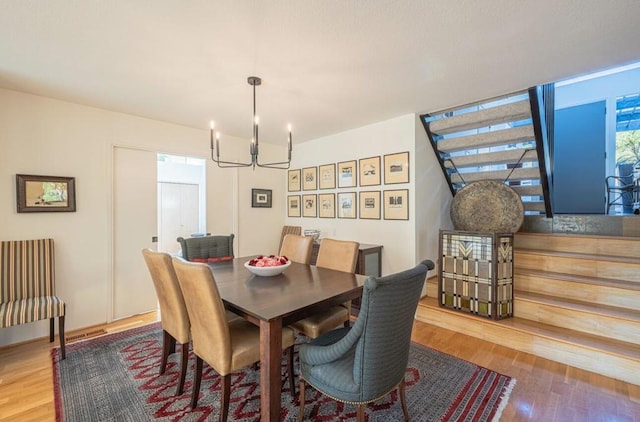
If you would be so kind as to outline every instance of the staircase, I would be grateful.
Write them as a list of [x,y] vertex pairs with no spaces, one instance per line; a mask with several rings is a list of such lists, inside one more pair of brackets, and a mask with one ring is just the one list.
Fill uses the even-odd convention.
[[549,197],[549,169],[548,138],[551,130],[546,127],[549,106],[553,110],[553,104],[544,104],[544,90],[541,86],[526,91],[495,99],[444,111],[439,113],[422,115],[421,120],[448,182],[453,195],[467,184],[474,181],[490,179],[503,180],[521,196],[526,214],[552,216],[551,205]]
[[437,300],[437,278],[428,279],[427,297],[421,300],[416,316],[418,320],[463,333],[521,351],[614,378],[640,386],[640,237],[622,237],[526,233],[515,234],[514,317],[499,321],[490,320],[439,307]]

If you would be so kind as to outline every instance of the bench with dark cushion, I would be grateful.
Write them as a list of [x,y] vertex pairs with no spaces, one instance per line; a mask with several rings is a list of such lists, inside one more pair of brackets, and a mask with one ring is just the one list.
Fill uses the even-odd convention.
[[178,237],[177,240],[181,246],[183,258],[189,261],[196,262],[216,262],[234,259],[233,246],[234,233],[227,236],[221,235],[195,237],[188,238]]

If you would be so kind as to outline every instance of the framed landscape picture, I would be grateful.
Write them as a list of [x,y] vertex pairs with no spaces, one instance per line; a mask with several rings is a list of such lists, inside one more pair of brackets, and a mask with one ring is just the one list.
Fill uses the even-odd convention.
[[319,194],[318,198],[319,218],[335,218],[335,194],[331,193],[327,193],[323,194]]
[[336,186],[335,172],[336,167],[335,164],[328,164],[319,166],[319,174],[318,178],[319,180],[319,189],[334,189]]
[[309,194],[307,195],[302,195],[302,213],[303,217],[317,217],[317,194]]
[[302,169],[302,182],[303,190],[307,191],[310,190],[317,190],[317,167],[311,167]]
[[409,152],[403,152],[401,153],[390,154],[384,156],[384,184],[392,184],[409,183]]
[[338,188],[352,187],[356,187],[357,183],[357,164],[356,160],[355,160],[338,163],[338,167],[337,171],[338,175]]
[[288,217],[301,217],[301,208],[300,204],[301,200],[301,196],[299,195],[291,195],[287,197],[288,211]]
[[355,192],[349,192],[347,193],[338,193],[338,218],[355,219],[357,215],[356,213],[357,209],[356,194]]
[[381,161],[380,156],[372,157],[359,160],[360,186],[373,186],[381,184],[381,167],[380,165]]
[[384,220],[409,220],[408,196],[408,192],[407,188],[402,190],[384,190]]
[[42,212],[76,212],[75,177],[47,176],[16,174],[17,213]]
[[293,170],[289,170],[288,173],[288,190],[289,192],[293,192],[300,191],[301,189],[301,170],[299,169],[295,169]]
[[381,219],[381,205],[380,207],[381,191],[360,191],[359,194],[359,219]]

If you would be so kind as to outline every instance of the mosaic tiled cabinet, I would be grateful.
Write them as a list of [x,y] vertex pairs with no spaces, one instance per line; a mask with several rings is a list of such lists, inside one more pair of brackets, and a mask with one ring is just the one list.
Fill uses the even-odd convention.
[[441,230],[439,243],[440,263],[438,278],[439,283],[438,290],[440,306],[493,319],[501,319],[513,316],[513,233],[478,233],[453,230],[449,231]]

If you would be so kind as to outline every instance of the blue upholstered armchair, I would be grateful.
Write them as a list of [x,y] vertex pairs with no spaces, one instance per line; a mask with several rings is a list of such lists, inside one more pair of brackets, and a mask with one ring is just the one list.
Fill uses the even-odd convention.
[[177,241],[181,244],[182,256],[185,260],[204,263],[211,262],[216,262],[234,259],[233,247],[234,233],[227,236],[221,235],[194,237],[188,238],[178,237]]
[[409,419],[406,403],[404,378],[408,362],[414,316],[428,269],[434,269],[434,263],[428,259],[411,269],[381,278],[369,277],[365,282],[360,313],[353,326],[331,331],[300,347],[299,351],[300,367],[300,398],[299,421],[303,421],[305,387],[307,383],[325,395],[340,401],[358,404],[358,421],[364,421],[365,404],[380,399],[398,386],[405,420]]

